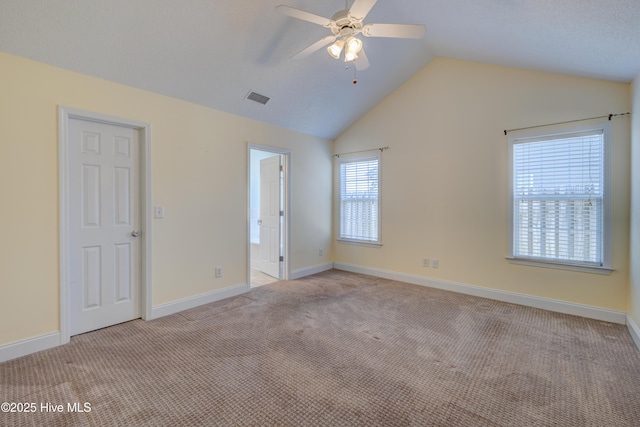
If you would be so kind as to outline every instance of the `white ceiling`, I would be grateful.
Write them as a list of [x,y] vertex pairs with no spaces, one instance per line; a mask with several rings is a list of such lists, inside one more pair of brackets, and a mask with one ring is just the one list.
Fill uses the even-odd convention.
[[[358,84],[352,85],[353,69],[345,70],[344,62],[333,60],[323,49],[301,60],[291,60],[290,56],[330,33],[325,28],[276,13],[275,5],[284,4],[327,17],[344,8],[344,0],[108,0],[0,0],[0,50],[89,75],[159,93],[321,137],[333,139],[437,56],[625,82],[630,82],[640,69],[640,0],[378,0],[364,23],[402,23],[427,24],[427,33],[422,40],[362,38],[372,67],[357,73]],[[272,98],[265,106],[243,99],[252,90]]]

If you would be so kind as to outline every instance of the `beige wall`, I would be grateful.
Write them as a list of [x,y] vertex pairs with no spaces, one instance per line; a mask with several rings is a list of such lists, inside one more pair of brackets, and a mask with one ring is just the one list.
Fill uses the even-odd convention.
[[[174,99],[74,73],[6,54],[0,53],[0,288],[0,345],[59,330],[58,204],[57,109],[59,105],[151,123],[152,129],[152,156],[153,204],[165,206],[166,218],[153,221],[153,305],[161,304],[246,282],[247,244],[247,142],[291,149],[292,164],[291,253],[290,269],[295,270],[331,261],[331,142]],[[224,266],[224,278],[214,279],[214,265]],[[325,257],[318,257],[318,248],[325,248]]]
[[629,313],[636,325],[640,325],[640,72],[634,80],[632,87],[632,106],[634,113],[632,117],[631,136],[631,210],[630,233],[631,240],[630,245],[630,290]]
[[[391,148],[382,155],[381,178],[381,226],[382,248],[374,248],[334,243],[334,259],[340,262],[571,302],[626,312],[628,297],[629,193],[629,119],[624,118],[613,120],[612,176],[613,230],[613,265],[616,270],[609,276],[510,264],[507,260],[507,138],[503,133],[504,128],[515,128],[630,111],[630,89],[629,85],[439,58],[432,62],[339,137],[333,145],[336,153],[386,146]],[[439,259],[439,269],[421,267],[424,257]],[[334,185],[334,224],[338,220],[337,189]]]

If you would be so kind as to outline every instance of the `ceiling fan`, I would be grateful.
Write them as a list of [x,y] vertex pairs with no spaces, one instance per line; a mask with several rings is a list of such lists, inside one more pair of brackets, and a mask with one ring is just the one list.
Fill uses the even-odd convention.
[[361,34],[366,37],[381,37],[419,39],[424,36],[426,29],[425,25],[411,24],[363,24],[363,20],[378,0],[354,0],[352,6],[348,9],[348,0],[345,0],[345,9],[337,12],[330,19],[305,11],[284,5],[277,6],[276,10],[285,15],[320,25],[331,30],[332,35],[327,36],[296,53],[292,58],[298,59],[303,58],[324,47],[331,44],[327,49],[330,56],[336,59],[340,59],[344,48],[344,62],[352,61],[357,70],[363,70],[369,67],[369,62],[360,40],[356,35]]

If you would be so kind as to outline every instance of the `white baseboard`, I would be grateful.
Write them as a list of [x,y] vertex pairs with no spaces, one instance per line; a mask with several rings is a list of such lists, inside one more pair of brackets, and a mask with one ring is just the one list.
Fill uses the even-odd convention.
[[542,309],[620,324],[627,324],[627,313],[597,307],[557,300],[482,287],[420,276],[361,266],[341,263],[334,263],[334,268],[341,270],[364,274],[408,283],[423,286],[461,293],[480,297]]
[[640,350],[640,329],[638,326],[631,317],[630,315],[627,315],[626,323],[630,334],[637,348]]
[[60,336],[59,331],[50,333],[2,345],[0,345],[0,363],[40,351],[52,348],[61,345]]
[[291,271],[290,276],[290,280],[294,280],[310,275],[333,269],[335,264],[332,261],[327,263],[320,264]]
[[[246,283],[237,285],[203,294],[156,306],[152,308],[150,320],[172,314],[202,305],[245,293],[250,289]],[[40,351],[56,347],[62,344],[60,332],[54,332],[47,334],[27,339],[0,345],[0,363]]]
[[239,284],[230,287],[178,300],[152,307],[150,320],[162,317],[199,306],[235,296],[248,292],[249,288],[248,284]]

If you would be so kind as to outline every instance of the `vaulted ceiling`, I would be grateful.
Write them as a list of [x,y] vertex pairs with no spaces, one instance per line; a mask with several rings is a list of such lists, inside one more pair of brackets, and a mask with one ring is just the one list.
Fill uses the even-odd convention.
[[[327,17],[346,7],[344,0],[225,0],[0,0],[0,50],[70,70],[166,95],[313,135],[333,139],[437,56],[624,82],[630,82],[640,69],[640,0],[378,0],[364,23],[409,23],[427,25],[427,34],[419,40],[362,37],[371,67],[355,74],[358,83],[353,85],[354,69],[330,57],[324,48],[299,61],[290,59],[293,54],[329,34],[326,28],[277,13],[274,6],[283,4]],[[244,99],[251,90],[272,98],[265,106]]]

